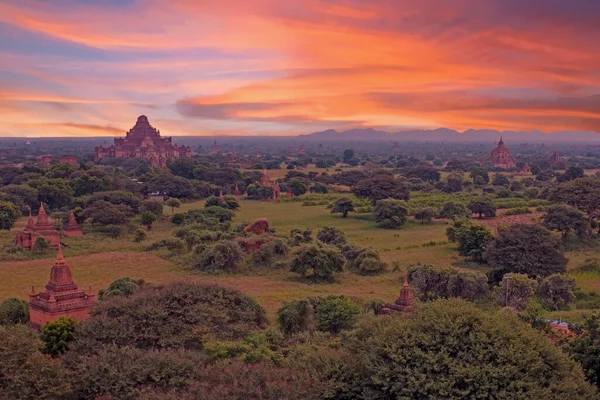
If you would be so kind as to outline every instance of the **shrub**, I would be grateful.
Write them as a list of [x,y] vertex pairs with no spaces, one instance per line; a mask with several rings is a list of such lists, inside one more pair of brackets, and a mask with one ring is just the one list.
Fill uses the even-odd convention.
[[277,318],[280,330],[286,335],[290,335],[306,331],[314,330],[314,311],[310,302],[307,299],[289,302],[284,302],[284,305],[277,311]]
[[453,226],[447,229],[447,235],[450,242],[455,241],[457,244],[457,248],[460,255],[471,259],[477,262],[480,262],[484,260],[484,253],[487,248],[494,238],[490,230],[485,227],[485,226],[468,222],[455,222]]
[[533,297],[538,286],[538,282],[524,274],[509,273],[509,274],[504,275],[502,280],[495,290],[497,302],[502,306],[512,307],[518,310],[524,310],[532,296]]
[[375,249],[369,248],[362,248],[356,247],[344,247],[342,251],[351,258],[347,258],[350,270],[361,275],[375,275],[384,272],[385,268],[385,263],[380,260],[379,254]]
[[298,229],[292,229],[290,232],[290,237],[289,242],[288,240],[289,245],[293,247],[312,242],[313,238],[312,237],[312,231],[313,230],[309,229],[302,231]]
[[130,296],[115,296],[100,302],[91,310],[91,318],[81,322],[76,342],[72,345],[72,351],[76,354],[92,354],[98,346],[110,344],[120,347],[133,347],[150,350],[157,350],[173,348],[201,349],[206,336],[211,336],[213,340],[230,340],[242,338],[252,331],[263,329],[266,322],[265,312],[255,300],[234,289],[223,288],[219,286],[184,282],[177,282],[162,286],[144,286]]
[[146,226],[149,231],[152,227],[153,223],[157,220],[157,216],[153,213],[149,211],[146,211],[141,214],[141,221],[142,225]]
[[450,202],[446,202],[443,206],[440,213],[440,217],[449,219],[453,220],[467,218],[471,218],[471,213],[463,204],[459,203]]
[[443,298],[459,297],[470,301],[474,301],[482,298],[488,293],[487,278],[485,275],[473,272],[460,271],[450,268],[443,268],[437,269],[432,265],[422,265],[418,264],[408,267],[408,280],[414,290],[417,297],[422,301],[428,301]]
[[340,331],[352,328],[357,321],[360,314],[360,310],[358,306],[344,296],[330,296],[319,301],[315,307],[315,315],[317,328],[322,331],[334,333],[339,333]]
[[343,271],[343,267],[345,260],[338,249],[329,245],[316,245],[308,244],[299,248],[295,253],[291,265],[291,271],[300,274],[303,278],[310,272],[314,278],[322,280],[330,280],[335,272],[339,272]]
[[29,321],[29,312],[28,303],[20,299],[14,298],[9,298],[0,303],[0,325],[6,325],[27,324]]
[[103,226],[98,226],[94,228],[95,233],[99,234],[99,235],[115,239],[120,237],[122,235],[123,229],[120,225],[105,225]]
[[114,296],[129,296],[133,294],[139,290],[145,283],[145,281],[141,279],[137,280],[129,277],[124,277],[116,280],[111,283],[107,289],[100,290],[98,294],[98,300],[105,300]]
[[374,219],[384,228],[397,228],[406,223],[408,215],[408,209],[405,202],[401,200],[387,199],[378,201],[373,211]]
[[141,242],[145,240],[147,236],[146,232],[142,229],[137,228],[134,234],[134,242]]
[[152,212],[156,217],[160,217],[163,213],[163,211],[164,205],[162,201],[156,200],[144,200],[142,203],[141,211],[144,212]]
[[421,221],[422,224],[426,222],[429,223],[433,218],[436,214],[436,210],[431,207],[425,207],[427,208],[423,208],[417,209],[414,213],[415,219],[419,221]]
[[177,225],[180,225],[184,223],[185,221],[185,215],[183,214],[177,213],[179,214],[174,214],[171,219],[171,222]]
[[330,227],[326,226],[319,230],[317,234],[317,239],[325,244],[340,245],[346,242],[345,235],[341,230],[335,227]]
[[167,238],[153,243],[146,249],[149,251],[158,250],[162,248],[165,248],[169,250],[179,250],[184,248],[184,242],[177,238]]
[[519,208],[514,208],[510,209],[503,213],[504,216],[527,214],[531,213],[531,211],[526,207],[517,207]]
[[231,210],[237,210],[240,206],[239,202],[234,197],[230,195],[225,195],[227,196],[223,196],[223,201],[219,198],[215,196],[212,196],[206,199],[205,208],[212,207],[220,207]]
[[75,338],[75,329],[77,325],[77,321],[73,318],[60,317],[58,320],[46,323],[42,328],[41,338],[44,344],[42,351],[44,353],[55,357],[66,352],[69,347],[69,343]]
[[44,238],[40,236],[38,237],[37,237],[33,246],[32,247],[32,252],[36,254],[44,254],[48,251],[49,247],[49,242]]
[[201,271],[212,272],[231,272],[243,258],[242,250],[236,242],[232,241],[224,241],[211,247],[206,248],[200,255],[195,263],[195,267]]

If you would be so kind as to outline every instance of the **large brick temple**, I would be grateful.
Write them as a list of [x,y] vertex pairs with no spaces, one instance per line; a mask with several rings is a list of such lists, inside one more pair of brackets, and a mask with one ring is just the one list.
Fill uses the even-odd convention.
[[483,160],[484,163],[490,163],[499,168],[512,168],[516,167],[516,160],[510,155],[510,151],[505,145],[501,136],[496,148],[491,151],[490,155]]
[[63,316],[68,317],[72,317],[78,320],[83,320],[89,317],[89,309],[95,304],[95,296],[90,289],[87,293],[79,289],[73,280],[70,268],[63,256],[61,248],[59,246],[57,257],[50,273],[50,279],[43,292],[36,293],[34,287],[29,297],[30,324],[38,329],[50,321],[56,320]]
[[191,147],[187,146],[180,146],[173,144],[171,137],[161,137],[160,131],[151,126],[146,116],[143,115],[138,118],[134,127],[126,133],[125,138],[115,138],[113,146],[105,147],[99,146],[94,148],[94,160],[97,161],[107,158],[143,158],[149,160],[153,166],[166,167],[167,158],[191,157]]

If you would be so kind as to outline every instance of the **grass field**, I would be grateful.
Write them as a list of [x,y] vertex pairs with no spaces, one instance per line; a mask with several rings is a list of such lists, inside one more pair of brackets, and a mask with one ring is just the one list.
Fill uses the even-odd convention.
[[[144,252],[144,247],[154,241],[171,236],[173,225],[168,222],[158,222],[143,243],[133,243],[131,236],[120,239],[106,239],[89,236],[78,238],[67,238],[63,240],[69,247],[64,250],[65,256],[73,271],[74,278],[81,288],[86,290],[89,285],[96,291],[119,277],[128,276],[154,283],[161,283],[180,280],[216,283],[239,289],[255,297],[267,310],[270,318],[274,317],[276,310],[286,301],[317,295],[342,294],[366,301],[376,298],[393,301],[397,295],[407,266],[419,262],[441,266],[460,265],[462,260],[457,254],[453,244],[446,243],[445,231],[449,223],[442,221],[422,225],[411,220],[400,230],[388,230],[377,228],[374,222],[351,215],[346,220],[323,206],[302,206],[300,202],[263,202],[242,200],[234,222],[250,221],[262,217],[267,218],[278,235],[288,235],[291,229],[313,229],[314,235],[321,227],[334,225],[344,231],[348,240],[361,246],[376,248],[389,266],[387,273],[374,277],[363,277],[348,273],[341,273],[336,284],[309,284],[299,281],[297,275],[283,271],[271,274],[222,276],[209,276],[197,274],[155,254]],[[44,258],[28,259],[21,261],[0,261],[0,300],[13,296],[26,299],[33,284],[39,292],[46,284],[55,253],[51,250]],[[600,275],[592,273],[572,273],[578,285],[585,291],[600,291]],[[600,256],[597,251],[568,252],[570,270],[582,264],[586,259]],[[14,238],[14,231],[0,233],[0,245],[10,244]],[[585,311],[574,311],[559,313],[566,320],[579,319]],[[175,212],[184,212],[191,209],[203,207],[203,202],[185,203]],[[18,229],[25,225],[27,219],[21,219]],[[436,242],[435,246],[427,246],[428,242]],[[170,215],[171,209],[165,209],[165,214]],[[398,266],[397,270],[393,270],[393,265]]]

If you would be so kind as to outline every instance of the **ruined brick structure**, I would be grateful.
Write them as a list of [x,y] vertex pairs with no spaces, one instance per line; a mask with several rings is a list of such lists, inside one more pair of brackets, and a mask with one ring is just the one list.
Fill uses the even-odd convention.
[[516,162],[514,158],[510,155],[510,151],[505,145],[501,136],[496,148],[491,151],[490,155],[483,160],[484,163],[490,163],[499,168],[512,168],[516,167]]
[[73,211],[71,211],[69,217],[69,219],[67,225],[63,228],[63,232],[66,237],[72,237],[81,236],[83,235],[83,231],[81,227],[77,224]]
[[277,182],[272,182],[267,173],[265,169],[264,171],[260,181],[259,180],[260,185],[265,186],[271,187],[273,190],[273,194],[272,199],[278,199],[281,197],[281,193],[279,185]]
[[15,246],[20,247],[27,251],[31,251],[38,237],[42,237],[48,241],[50,246],[54,248],[60,246],[60,233],[51,225],[48,217],[43,207],[43,204],[40,204],[40,207],[35,224],[33,218],[30,213],[28,222],[23,231],[17,232],[15,242]]
[[549,160],[551,164],[557,164],[563,161],[561,156],[560,156],[559,152],[555,150],[553,154],[550,158],[550,160]]
[[32,287],[32,292],[29,296],[29,300],[30,322],[33,327],[40,328],[48,322],[59,319],[61,317],[72,317],[78,320],[83,320],[89,317],[89,310],[93,305],[95,301],[95,294],[91,293],[91,289],[86,293],[79,289],[73,280],[70,268],[64,259],[61,248],[59,246],[57,257],[50,274],[50,279],[43,292],[36,293],[34,287]]
[[166,167],[167,160],[171,158],[187,157],[191,157],[191,148],[188,146],[180,146],[173,144],[171,137],[161,137],[160,131],[151,126],[146,116],[142,115],[137,120],[136,124],[131,130],[127,132],[125,138],[114,138],[114,145],[107,147],[99,146],[95,147],[94,156],[94,160],[98,161],[104,158],[143,158],[149,160],[153,166]]
[[400,295],[393,304],[385,304],[384,308],[381,310],[380,314],[391,314],[397,312],[413,312],[413,297],[411,292],[410,285],[406,279],[400,291]]
[[521,172],[524,173],[531,173],[531,169],[530,165],[526,162],[526,163],[522,169]]

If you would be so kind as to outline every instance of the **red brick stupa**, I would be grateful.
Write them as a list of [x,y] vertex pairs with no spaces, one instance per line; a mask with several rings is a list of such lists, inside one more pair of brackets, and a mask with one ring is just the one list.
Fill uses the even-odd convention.
[[516,167],[516,162],[514,158],[510,154],[509,149],[505,145],[501,136],[496,148],[491,151],[490,155],[483,160],[484,163],[490,163],[499,168],[512,168]]
[[95,294],[91,293],[91,289],[86,293],[78,288],[72,278],[71,270],[64,258],[60,247],[59,246],[56,260],[50,274],[50,279],[43,292],[35,293],[35,289],[32,286],[32,292],[29,296],[29,300],[30,322],[34,327],[39,328],[50,321],[56,320],[63,316],[68,317],[72,317],[78,320],[83,320],[89,317],[89,310],[93,305],[95,301]]
[[57,248],[60,244],[60,233],[50,224],[49,219],[43,207],[43,204],[40,204],[40,208],[37,216],[37,220],[34,224],[32,215],[30,215],[27,225],[23,231],[17,233],[15,241],[15,246],[20,247],[27,251],[31,251],[38,237],[42,237],[49,242],[50,247]]
[[394,304],[385,304],[384,308],[381,310],[380,314],[391,314],[397,312],[413,312],[413,298],[409,284],[406,279],[400,291],[400,295],[396,300]]
[[265,169],[259,183],[263,186],[267,186],[272,188],[273,190],[273,194],[272,199],[278,199],[281,197],[281,193],[279,184],[276,182],[272,182],[266,171]]
[[235,188],[233,193],[233,197],[237,199],[241,199],[242,198],[242,194],[239,189],[238,185],[236,182]]
[[63,232],[66,237],[73,237],[82,236],[83,234],[82,228],[77,224],[73,211],[71,211],[69,217],[68,223],[67,223],[66,227],[63,228]]

